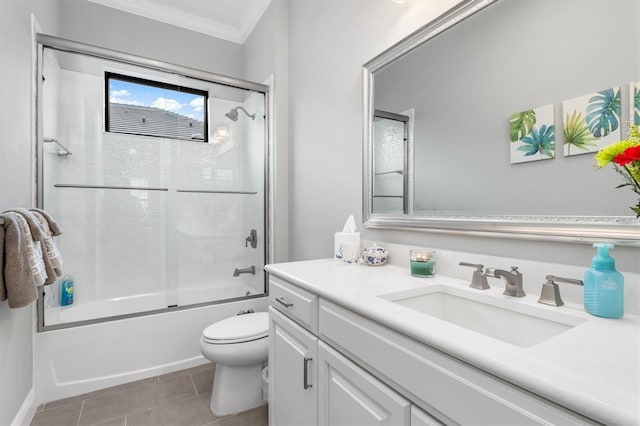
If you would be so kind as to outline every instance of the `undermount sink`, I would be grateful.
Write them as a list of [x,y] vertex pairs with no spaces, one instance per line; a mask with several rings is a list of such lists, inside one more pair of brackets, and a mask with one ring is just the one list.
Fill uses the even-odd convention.
[[446,285],[432,285],[427,287],[383,295],[379,297],[391,302],[485,335],[521,347],[530,347],[545,341],[574,327],[585,321],[585,319],[551,311],[512,300],[508,300],[495,296],[475,292]]

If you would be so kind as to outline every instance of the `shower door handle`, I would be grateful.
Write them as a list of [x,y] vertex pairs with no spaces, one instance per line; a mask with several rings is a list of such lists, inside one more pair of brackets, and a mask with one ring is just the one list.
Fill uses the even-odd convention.
[[312,388],[312,384],[309,383],[309,364],[312,360],[312,358],[310,357],[304,357],[303,364],[303,386],[305,390],[311,388]]

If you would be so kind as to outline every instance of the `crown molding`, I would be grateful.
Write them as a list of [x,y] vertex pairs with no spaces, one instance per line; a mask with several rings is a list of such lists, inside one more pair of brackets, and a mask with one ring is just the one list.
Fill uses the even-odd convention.
[[149,0],[86,0],[93,3],[143,17],[204,34],[213,37],[241,44],[245,42],[269,5],[270,0],[264,1],[260,8],[244,17],[238,26],[233,26],[182,11],[178,9],[161,5]]

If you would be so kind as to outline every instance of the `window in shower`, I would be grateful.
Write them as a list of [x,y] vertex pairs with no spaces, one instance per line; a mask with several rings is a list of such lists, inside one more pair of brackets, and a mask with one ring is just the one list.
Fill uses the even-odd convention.
[[207,113],[208,95],[207,91],[127,75],[105,72],[105,128],[107,132],[112,132],[206,142],[208,138]]
[[[64,155],[51,143],[41,143],[38,149],[38,204],[56,218],[64,232],[56,240],[64,258],[63,273],[73,275],[75,285],[74,304],[66,308],[59,305],[59,282],[45,287],[39,322],[41,330],[67,327],[81,321],[102,321],[124,315],[133,315],[265,295],[266,286],[263,269],[267,257],[266,170],[268,162],[266,120],[266,86],[239,80],[237,86],[230,86],[230,78],[223,84],[190,77],[44,46],[42,68],[45,79],[38,92],[42,110],[37,120],[42,141],[57,139],[72,154]],[[105,89],[113,101],[110,106],[131,101],[129,114],[133,114],[133,101],[148,102],[130,95],[137,89],[124,83],[142,86],[154,97],[174,98],[183,105],[202,99],[202,111],[182,112],[184,116],[192,114],[203,122],[204,139],[185,137],[178,144],[171,134],[147,136],[135,131],[117,132],[105,130]],[[177,98],[175,87],[190,88],[192,98]],[[174,90],[161,89],[140,81],[161,81]],[[215,139],[206,134],[224,128],[226,138]],[[256,117],[230,114],[240,107]],[[246,244],[256,230],[257,245]],[[253,265],[255,273],[234,274],[235,269],[249,271]],[[110,73],[109,84],[105,86],[105,72]],[[135,82],[121,76],[136,75]]]

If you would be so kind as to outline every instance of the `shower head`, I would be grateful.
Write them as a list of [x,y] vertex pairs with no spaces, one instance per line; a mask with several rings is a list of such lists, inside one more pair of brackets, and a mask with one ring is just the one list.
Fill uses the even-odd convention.
[[243,107],[239,106],[232,109],[227,113],[224,115],[233,121],[237,121],[238,119],[238,109],[242,110],[245,114],[253,120],[255,120],[255,114],[249,114]]

